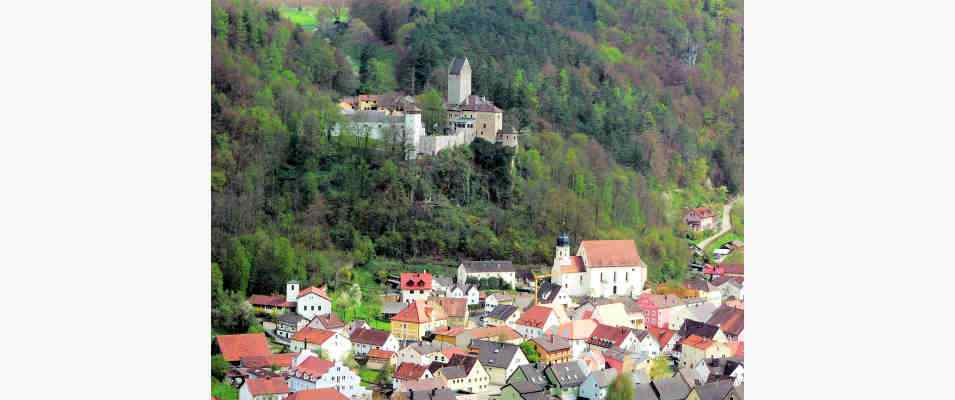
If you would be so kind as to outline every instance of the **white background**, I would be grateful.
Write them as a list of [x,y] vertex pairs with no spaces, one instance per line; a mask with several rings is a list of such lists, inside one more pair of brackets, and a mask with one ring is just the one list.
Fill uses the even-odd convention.
[[[0,295],[3,301],[2,397],[191,398],[209,398],[209,222],[210,9],[207,1],[194,1],[13,2],[0,8],[0,238]],[[947,393],[951,349],[954,223],[952,187],[955,101],[952,7],[949,2],[801,1],[749,1],[746,10],[746,227],[748,271],[747,394],[751,399],[828,398],[906,398]]]

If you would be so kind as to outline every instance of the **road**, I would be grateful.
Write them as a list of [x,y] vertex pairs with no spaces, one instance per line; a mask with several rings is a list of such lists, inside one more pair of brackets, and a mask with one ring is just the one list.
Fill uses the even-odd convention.
[[732,228],[730,215],[733,206],[739,197],[735,197],[723,207],[721,226],[720,231],[698,243],[698,247],[703,250],[713,241],[730,231]]

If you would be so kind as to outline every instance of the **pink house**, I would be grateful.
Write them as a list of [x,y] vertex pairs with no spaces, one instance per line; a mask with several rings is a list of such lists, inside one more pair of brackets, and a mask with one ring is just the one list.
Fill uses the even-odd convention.
[[671,317],[683,304],[677,296],[643,293],[637,300],[637,304],[640,308],[644,316],[644,322],[646,326],[653,326],[659,328],[665,328],[669,326]]

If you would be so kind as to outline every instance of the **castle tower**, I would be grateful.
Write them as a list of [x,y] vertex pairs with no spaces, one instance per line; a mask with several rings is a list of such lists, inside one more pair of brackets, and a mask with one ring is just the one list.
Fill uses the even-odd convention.
[[471,69],[467,57],[461,58],[454,58],[451,63],[448,76],[448,96],[447,103],[455,105],[459,104],[471,95]]
[[286,302],[291,302],[296,301],[299,293],[299,281],[290,281],[287,283],[286,298]]

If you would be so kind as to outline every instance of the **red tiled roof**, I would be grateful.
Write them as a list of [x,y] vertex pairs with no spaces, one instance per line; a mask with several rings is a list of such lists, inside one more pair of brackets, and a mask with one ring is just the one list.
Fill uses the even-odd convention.
[[457,327],[443,326],[433,331],[434,334],[438,335],[454,337],[462,333],[468,329],[461,327]]
[[[586,269],[582,257],[578,256],[570,256],[565,259],[562,259],[561,270],[562,273],[573,273],[584,272]],[[562,263],[565,261],[566,259],[566,263]]]
[[722,269],[722,273],[728,274],[743,275],[744,273],[744,264],[720,264],[720,268]]
[[258,396],[272,394],[282,394],[289,393],[289,389],[286,381],[282,378],[271,378],[267,379],[250,379],[246,381],[249,390],[253,396]]
[[299,391],[292,394],[287,397],[286,400],[349,400],[349,398],[343,394],[332,388],[324,388],[320,389],[308,389]]
[[714,217],[715,215],[711,209],[704,207],[699,207],[688,210],[686,217],[689,220],[694,220],[699,221],[700,219]]
[[319,357],[312,356],[307,358],[290,373],[295,376],[300,376],[307,374],[315,378],[323,376],[334,364],[333,362],[319,358]]
[[431,321],[446,319],[445,315],[439,311],[423,303],[416,300],[411,303],[391,319],[393,321],[418,323],[433,322]]
[[281,295],[274,295],[270,296],[262,295],[251,295],[248,302],[254,306],[286,307],[290,308],[295,306],[295,302],[285,302],[285,296]]
[[324,289],[317,288],[313,286],[314,287],[309,287],[300,291],[298,297],[301,298],[308,294],[313,293],[325,299],[330,300],[330,297],[326,293]]
[[371,349],[368,353],[368,357],[370,358],[386,360],[391,358],[395,353],[391,351],[389,351],[378,349]]
[[400,274],[400,286],[401,290],[428,290],[432,289],[432,275],[426,272],[420,273],[405,272]]
[[294,335],[292,339],[296,341],[306,341],[309,343],[322,344],[336,334],[336,332],[322,329],[318,329],[309,327],[305,327]]
[[662,347],[666,346],[672,338],[677,332],[667,329],[663,328],[659,328],[651,325],[647,327],[648,332],[656,339],[658,344]]
[[467,312],[467,298],[440,298],[436,301],[450,317],[463,318]]
[[329,330],[344,327],[345,323],[338,316],[333,313],[329,313],[331,314],[319,315],[315,317],[318,321],[324,328]]
[[394,374],[394,378],[400,380],[417,380],[421,378],[424,374],[424,372],[428,370],[428,366],[420,365],[417,364],[404,362],[399,365]]
[[580,245],[584,250],[586,256],[587,268],[625,266],[637,266],[641,265],[640,258],[634,240],[584,240]]
[[718,326],[723,332],[738,336],[744,330],[744,310],[724,305],[722,305],[716,309],[707,322],[709,324]]
[[517,320],[516,324],[524,326],[539,328],[543,328],[546,322],[553,311],[551,308],[535,305],[524,312],[522,316]]
[[293,360],[297,353],[282,353],[265,356],[249,356],[241,357],[240,365],[247,368],[265,368],[274,365],[281,367],[287,368],[291,367]]
[[715,343],[713,340],[706,339],[702,337],[696,335],[692,335],[679,342],[683,345],[705,350],[711,346]]
[[469,354],[469,353],[462,349],[458,347],[451,347],[442,351],[442,353],[446,358],[450,359],[453,355],[457,354],[461,354],[465,355]]
[[630,328],[620,327],[615,327],[599,323],[592,333],[588,343],[607,348],[616,346],[619,347],[631,332]]
[[248,334],[224,335],[217,336],[216,340],[225,360],[230,362],[239,361],[242,357],[251,356],[266,356],[272,354],[267,342],[265,335],[261,333],[252,333]]
[[558,326],[555,331],[557,335],[570,340],[584,340],[588,338],[592,335],[598,324],[597,322],[591,319],[583,319],[581,320],[577,320],[569,321]]
[[390,336],[390,333],[385,331],[374,329],[370,329],[358,328],[351,335],[350,340],[354,343],[369,344],[367,345],[381,346],[385,344]]

